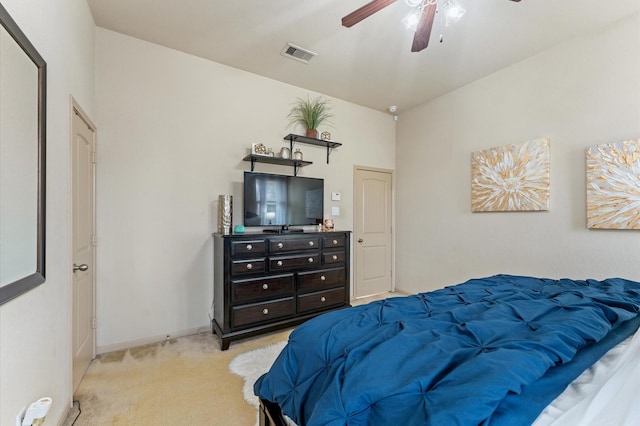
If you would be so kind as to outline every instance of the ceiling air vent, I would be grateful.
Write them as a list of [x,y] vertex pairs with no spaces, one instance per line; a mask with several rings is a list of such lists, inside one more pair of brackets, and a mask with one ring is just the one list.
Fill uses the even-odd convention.
[[308,64],[311,59],[318,54],[302,48],[291,43],[287,43],[287,44],[280,54],[286,57]]

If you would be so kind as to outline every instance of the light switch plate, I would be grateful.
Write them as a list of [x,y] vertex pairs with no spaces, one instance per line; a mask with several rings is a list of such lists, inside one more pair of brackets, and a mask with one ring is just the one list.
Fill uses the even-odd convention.
[[331,200],[334,201],[340,201],[341,199],[341,194],[338,192],[332,192],[331,195]]
[[331,209],[332,216],[339,216],[340,214],[340,208],[336,206],[333,206]]

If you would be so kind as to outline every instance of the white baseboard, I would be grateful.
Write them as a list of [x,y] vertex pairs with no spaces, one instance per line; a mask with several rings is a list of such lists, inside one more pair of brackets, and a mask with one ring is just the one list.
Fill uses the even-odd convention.
[[71,411],[73,404],[73,399],[67,403],[66,408],[56,424],[59,426],[62,426],[65,422]]
[[168,333],[163,335],[152,336],[144,338],[96,347],[96,355],[104,354],[105,353],[128,349],[134,347],[161,342],[165,340],[196,334],[204,330],[211,333],[211,329],[210,325],[205,325],[200,327],[184,330],[172,333]]

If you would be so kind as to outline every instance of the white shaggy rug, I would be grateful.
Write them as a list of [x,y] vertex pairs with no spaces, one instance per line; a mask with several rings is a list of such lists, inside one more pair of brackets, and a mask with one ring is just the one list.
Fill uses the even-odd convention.
[[254,384],[260,376],[268,371],[279,354],[285,346],[287,341],[276,343],[266,347],[250,351],[239,355],[232,360],[229,365],[229,370],[244,379],[243,394],[246,401],[251,404],[257,409],[259,408],[259,402],[258,397],[254,395],[253,388]]

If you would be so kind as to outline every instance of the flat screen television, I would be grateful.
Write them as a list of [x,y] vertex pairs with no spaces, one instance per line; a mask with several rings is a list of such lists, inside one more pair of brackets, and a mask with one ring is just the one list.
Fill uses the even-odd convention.
[[252,172],[244,172],[244,227],[263,227],[276,226],[281,227],[292,226],[315,225],[323,222],[324,179]]

